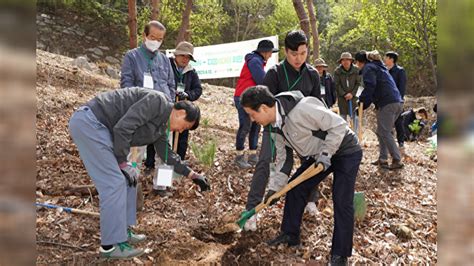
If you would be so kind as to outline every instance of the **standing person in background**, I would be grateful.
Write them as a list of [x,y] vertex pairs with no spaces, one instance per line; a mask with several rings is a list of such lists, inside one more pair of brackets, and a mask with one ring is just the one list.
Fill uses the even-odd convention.
[[[190,64],[190,60],[195,61],[193,56],[194,48],[191,43],[183,41],[177,45],[173,53],[174,57],[170,58],[170,62],[173,70],[176,84],[176,96],[178,97],[178,101],[187,100],[193,102],[200,98],[202,91],[201,83],[198,75],[195,69]],[[189,131],[185,130],[179,134],[177,152],[183,161],[185,160],[188,144]]]
[[[264,68],[268,59],[272,56],[272,53],[278,52],[278,51],[270,40],[263,40],[259,42],[256,50],[246,55],[244,65],[241,71],[239,79],[237,83],[234,95],[234,100],[238,113],[239,126],[236,137],[236,145],[237,155],[235,159],[235,162],[239,168],[247,169],[256,164],[258,160],[257,153],[257,149],[258,139],[261,127],[256,123],[251,121],[248,115],[240,105],[240,95],[248,88],[253,86],[262,84],[265,74]],[[244,149],[245,141],[248,136],[250,153],[246,162],[245,158]]]
[[[173,71],[168,58],[158,50],[164,40],[166,29],[159,21],[151,21],[145,25],[142,37],[142,44],[138,47],[127,52],[124,58],[121,70],[121,80],[120,84],[121,88],[140,87],[151,89],[163,92],[169,102],[175,102],[175,83]],[[155,160],[155,151],[153,145],[147,145],[147,158],[144,164],[149,172],[154,168]]]
[[353,114],[356,107],[357,100],[356,96],[358,88],[361,84],[359,73],[359,69],[353,65],[354,60],[350,52],[343,52],[340,57],[339,61],[340,65],[336,69],[334,73],[334,77],[338,104],[340,115],[347,121],[347,115],[350,114],[348,101],[350,100],[352,102]]
[[[391,132],[394,126],[395,120],[402,114],[403,102],[401,96],[392,77],[382,62],[380,54],[376,50],[371,52],[361,51],[355,55],[355,59],[357,66],[361,69],[362,77],[364,84],[364,89],[359,98],[363,105],[364,109],[368,108],[373,102],[375,106],[377,122],[377,128],[376,133],[379,143],[379,158],[371,164],[378,165],[384,168],[392,170],[402,168],[401,157],[399,149]],[[392,164],[388,165],[388,151],[392,158]]]
[[327,65],[323,59],[319,58],[315,60],[315,67],[318,71],[320,78],[321,97],[325,102],[328,107],[329,107],[333,106],[336,102],[336,92],[335,83],[333,78],[330,73],[327,72],[328,65]]
[[[285,38],[285,50],[286,58],[282,61],[269,69],[264,78],[263,85],[267,86],[271,93],[274,95],[284,92],[299,90],[305,96],[312,96],[321,99],[320,91],[319,76],[316,69],[306,62],[308,51],[308,40],[305,34],[302,30],[293,30],[288,32]],[[293,151],[290,147],[280,146],[275,144],[281,143],[280,138],[283,139],[281,133],[270,125],[264,128],[262,139],[262,146],[260,150],[259,156],[252,179],[247,199],[246,210],[250,210],[259,204],[262,200],[269,180],[269,176],[278,175],[283,175],[287,180],[293,167]],[[244,229],[254,231],[257,229],[257,215],[253,215],[245,224]]]
[[[397,87],[400,93],[402,99],[404,102],[404,97],[406,90],[407,77],[404,68],[397,64],[399,54],[393,51],[390,51],[385,54],[384,61],[385,65],[389,71],[390,74],[394,80]],[[404,139],[406,134],[404,133],[403,126],[404,122],[401,116],[396,119],[395,125],[398,144],[402,155],[404,152]]]

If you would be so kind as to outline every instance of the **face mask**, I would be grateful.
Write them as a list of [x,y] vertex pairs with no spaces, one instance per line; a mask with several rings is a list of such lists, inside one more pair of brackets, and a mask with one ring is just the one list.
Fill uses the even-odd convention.
[[154,52],[158,50],[161,45],[161,42],[154,40],[149,40],[145,38],[145,45],[150,51]]

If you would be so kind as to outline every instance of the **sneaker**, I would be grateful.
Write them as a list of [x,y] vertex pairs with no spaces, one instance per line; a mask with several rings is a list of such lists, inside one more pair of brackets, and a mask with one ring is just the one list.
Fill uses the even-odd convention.
[[387,160],[379,159],[370,163],[373,165],[380,166],[384,166],[384,165],[388,166],[388,162]]
[[305,212],[306,212],[311,215],[313,216],[317,216],[319,212],[316,206],[315,202],[308,202],[305,208]]
[[101,246],[99,250],[101,259],[102,258],[111,259],[128,259],[142,255],[145,251],[141,249],[133,248],[128,242],[124,242],[115,245],[109,250],[104,250]]
[[389,164],[385,165],[382,165],[382,168],[390,170],[395,170],[403,168],[404,166],[401,162],[400,160],[394,160],[393,159],[392,164],[388,165]]
[[256,165],[258,161],[258,157],[257,154],[253,153],[254,154],[250,154],[248,157],[248,163],[253,166],[255,166]]
[[135,244],[146,240],[146,235],[142,234],[135,234],[129,227],[127,230],[128,238],[128,242],[132,244]]
[[331,255],[331,259],[329,265],[332,266],[344,266],[348,265],[348,262],[347,257],[345,257],[337,255]]
[[154,189],[153,191],[154,195],[157,195],[164,198],[165,197],[172,197],[173,195],[173,193],[169,191],[168,192],[165,188],[165,190],[158,190]]
[[237,155],[235,159],[235,162],[239,168],[244,169],[248,169],[252,167],[249,163],[245,161],[244,156],[245,155]]
[[277,246],[280,244],[286,244],[289,246],[296,246],[300,244],[300,239],[295,237],[293,237],[283,232],[274,239],[266,242],[268,245],[273,246]]
[[253,216],[248,219],[244,226],[244,231],[250,231],[255,232],[257,229],[257,214],[254,214]]

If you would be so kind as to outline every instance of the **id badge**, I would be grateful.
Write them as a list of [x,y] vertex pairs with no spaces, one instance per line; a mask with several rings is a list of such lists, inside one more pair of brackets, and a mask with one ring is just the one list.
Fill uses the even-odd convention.
[[320,93],[321,95],[325,95],[325,87],[326,86],[322,85],[320,87]]
[[153,180],[153,188],[158,190],[158,186],[162,186],[171,187],[172,185],[172,181],[174,166],[170,165],[163,164],[158,167],[157,172]]
[[154,88],[153,83],[153,79],[150,73],[149,72],[145,72],[144,74],[143,83],[143,87],[145,88],[152,89]]
[[185,91],[185,87],[183,83],[181,82],[179,82],[177,86],[177,92],[183,92]]

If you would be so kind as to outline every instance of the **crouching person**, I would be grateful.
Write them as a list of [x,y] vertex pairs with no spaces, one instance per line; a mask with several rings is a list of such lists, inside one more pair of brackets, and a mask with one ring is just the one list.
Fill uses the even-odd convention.
[[[295,187],[287,193],[280,235],[267,243],[273,246],[281,244],[300,245],[300,228],[304,210],[311,192],[330,173],[334,174],[332,195],[334,204],[334,230],[330,261],[331,265],[347,265],[347,257],[351,257],[354,221],[354,211],[353,202],[355,182],[362,156],[362,151],[356,136],[341,117],[329,110],[322,101],[314,97],[303,97],[300,91],[284,92],[273,96],[266,86],[257,86],[249,89],[241,95],[241,104],[252,120],[264,126],[271,125],[281,130],[284,138],[276,141],[283,141],[286,146],[292,148],[301,157],[305,159],[290,180],[295,178],[313,164],[322,164],[325,170]],[[275,191],[268,191],[266,198],[267,200]]]
[[70,134],[79,151],[80,156],[99,193],[101,243],[100,256],[106,258],[131,258],[143,254],[143,250],[135,248],[131,245],[146,239],[146,235],[139,235],[131,232],[131,226],[136,224],[136,204],[138,171],[126,160],[131,146],[141,146],[153,143],[163,161],[174,167],[174,171],[190,178],[204,191],[210,189],[208,182],[204,176],[199,175],[188,168],[172,150],[167,141],[170,131],[180,131],[197,128],[200,118],[200,109],[190,102],[186,101],[173,104],[169,102],[164,94],[160,92],[141,88],[130,88],[111,91],[100,94],[78,109],[72,116],[69,123]]

